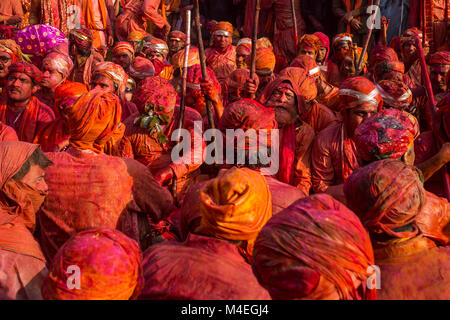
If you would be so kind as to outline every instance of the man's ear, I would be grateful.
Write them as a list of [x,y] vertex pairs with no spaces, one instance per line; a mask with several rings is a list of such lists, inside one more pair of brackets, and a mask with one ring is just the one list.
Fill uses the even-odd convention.
[[32,92],[33,95],[41,88],[40,85],[33,85]]

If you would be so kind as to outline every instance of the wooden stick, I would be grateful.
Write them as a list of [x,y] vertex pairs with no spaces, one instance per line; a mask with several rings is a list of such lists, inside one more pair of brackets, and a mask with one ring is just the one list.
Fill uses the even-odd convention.
[[[255,74],[256,70],[256,46],[258,35],[259,14],[260,12],[260,0],[256,0],[255,7],[255,12],[253,30],[252,42],[251,59],[250,79],[254,79]],[[251,99],[255,99],[255,95],[253,93],[250,97]]]
[[295,10],[295,0],[291,0],[291,7],[293,22],[294,26],[295,40],[295,51],[297,55],[298,37],[298,31],[296,15]]
[[[200,63],[203,80],[208,80],[206,68],[206,61],[204,48],[202,36],[200,23],[199,2],[198,0],[194,0],[194,6],[195,18],[196,28],[198,40],[198,46],[200,58]],[[213,116],[212,111],[211,101],[206,97],[205,98],[206,106],[208,119],[210,128],[214,129],[215,128]]]
[[372,22],[371,26],[368,31],[368,32],[363,49],[359,58],[359,63],[358,61],[356,73],[359,75],[362,69],[362,65],[364,57],[367,51],[371,38],[375,24],[379,11],[380,0],[376,0],[375,5],[376,6],[375,17]]
[[[432,129],[439,125],[435,123],[436,119],[436,104],[432,89],[432,87],[428,72],[423,49],[420,39],[417,35],[415,38],[416,42],[416,46],[418,51],[419,60],[421,67],[422,73],[422,77],[426,91],[428,99],[428,105],[430,112],[432,116],[431,123],[429,124]],[[445,165],[441,170],[444,187],[448,201],[450,201],[450,177],[447,170],[447,168]],[[439,141],[437,136],[435,136],[435,142]],[[432,130],[435,135],[436,130]]]

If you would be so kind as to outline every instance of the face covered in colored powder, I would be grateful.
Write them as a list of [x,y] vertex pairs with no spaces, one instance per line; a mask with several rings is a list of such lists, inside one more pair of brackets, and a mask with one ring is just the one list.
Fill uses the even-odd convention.
[[297,109],[296,96],[292,87],[289,83],[285,82],[273,91],[271,96],[269,100],[267,101],[266,106],[275,110],[275,118],[278,123],[279,127],[283,127],[290,124],[294,123],[297,119],[299,115]]

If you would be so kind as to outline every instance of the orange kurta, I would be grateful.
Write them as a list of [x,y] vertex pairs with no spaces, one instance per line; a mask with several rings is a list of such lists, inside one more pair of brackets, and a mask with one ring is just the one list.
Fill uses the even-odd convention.
[[316,134],[328,127],[339,122],[337,117],[330,109],[314,100],[313,104],[309,110],[301,116],[301,120],[310,125],[314,130]]

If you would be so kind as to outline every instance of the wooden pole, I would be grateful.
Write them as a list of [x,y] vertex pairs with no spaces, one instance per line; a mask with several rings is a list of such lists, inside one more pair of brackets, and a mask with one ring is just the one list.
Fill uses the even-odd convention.
[[[260,10],[260,0],[256,0],[255,7],[254,23],[253,28],[252,44],[251,57],[250,79],[254,79],[255,78],[256,66],[256,46],[258,35],[259,16]],[[250,97],[251,99],[255,99],[255,95],[253,93]]]
[[295,51],[297,54],[298,40],[298,31],[296,15],[295,8],[295,0],[290,0],[291,4],[292,17],[294,26],[295,42]]

